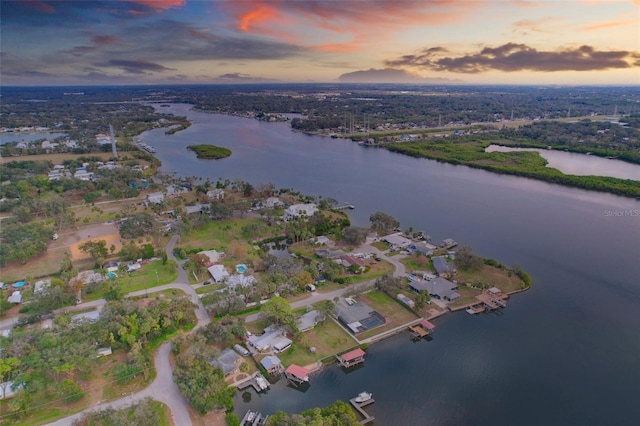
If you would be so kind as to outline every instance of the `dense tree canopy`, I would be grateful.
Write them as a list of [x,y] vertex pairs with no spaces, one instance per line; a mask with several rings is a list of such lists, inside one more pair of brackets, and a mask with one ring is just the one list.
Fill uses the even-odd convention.
[[400,222],[390,215],[386,213],[382,212],[376,212],[370,216],[370,221],[373,229],[384,232],[390,232],[394,230],[400,226]]

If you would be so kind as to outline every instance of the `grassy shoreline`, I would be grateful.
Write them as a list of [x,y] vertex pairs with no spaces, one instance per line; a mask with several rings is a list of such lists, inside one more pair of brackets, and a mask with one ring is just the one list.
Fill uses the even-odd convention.
[[546,167],[547,161],[534,151],[522,152],[484,152],[485,148],[493,141],[461,140],[460,142],[442,141],[421,141],[404,143],[386,144],[382,146],[391,151],[419,158],[425,158],[443,162],[477,168],[500,174],[509,174],[582,189],[604,192],[635,198],[640,197],[640,181],[627,180],[611,177],[567,175],[556,169]]

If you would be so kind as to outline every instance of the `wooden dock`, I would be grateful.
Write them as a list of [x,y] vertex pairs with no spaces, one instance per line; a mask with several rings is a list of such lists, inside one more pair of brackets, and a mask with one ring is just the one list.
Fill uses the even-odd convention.
[[418,340],[421,338],[428,336],[429,333],[421,326],[417,325],[412,325],[414,326],[409,326],[409,330],[411,331],[413,340]]
[[240,426],[260,426],[265,425],[267,420],[269,416],[268,415],[263,417],[261,413],[257,412],[253,412],[249,410],[245,415],[240,422]]
[[250,379],[246,380],[241,383],[237,385],[237,389],[240,390],[247,389],[245,388],[251,387],[258,393],[263,392],[261,391],[267,390],[260,387],[257,380],[258,375],[262,376],[257,371]]
[[363,418],[359,423],[363,425],[375,420],[375,418],[367,413],[363,408],[364,407],[369,405],[375,402],[373,398],[361,403],[356,402],[357,397],[349,400],[350,403],[354,408]]

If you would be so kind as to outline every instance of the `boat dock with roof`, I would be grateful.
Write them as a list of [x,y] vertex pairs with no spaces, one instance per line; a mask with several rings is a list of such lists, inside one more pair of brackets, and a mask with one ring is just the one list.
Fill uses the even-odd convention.
[[342,367],[348,368],[364,363],[364,357],[365,353],[362,349],[358,348],[348,352],[341,355],[336,356],[337,359]]

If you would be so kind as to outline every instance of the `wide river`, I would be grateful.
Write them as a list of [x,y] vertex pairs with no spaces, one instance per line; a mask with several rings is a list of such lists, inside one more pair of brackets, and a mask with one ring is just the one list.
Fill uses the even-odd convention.
[[[291,131],[287,123],[273,123],[190,111],[186,104],[157,109],[187,117],[195,123],[188,129],[167,137],[161,128],[142,134],[142,141],[154,146],[166,172],[213,179],[242,179],[257,184],[271,181],[278,187],[292,187],[306,194],[319,194],[356,205],[351,214],[353,224],[367,226],[370,213],[384,211],[400,219],[402,226],[424,231],[437,239],[450,237],[470,246],[478,253],[508,265],[519,264],[532,275],[533,289],[513,297],[502,314],[468,315],[462,312],[435,319],[437,329],[433,340],[411,343],[406,333],[369,347],[365,367],[348,374],[333,366],[312,377],[310,389],[303,393],[288,387],[283,379],[263,396],[252,393],[248,403],[237,392],[234,409],[241,418],[249,407],[269,415],[279,409],[295,412],[316,406],[325,406],[338,399],[347,400],[366,390],[373,393],[376,402],[368,409],[380,425],[638,425],[640,417],[640,200],[553,185],[532,180],[403,156],[381,149],[365,148],[347,140],[313,137]],[[186,148],[188,144],[210,143],[231,148],[233,156],[219,161],[199,160]]]

